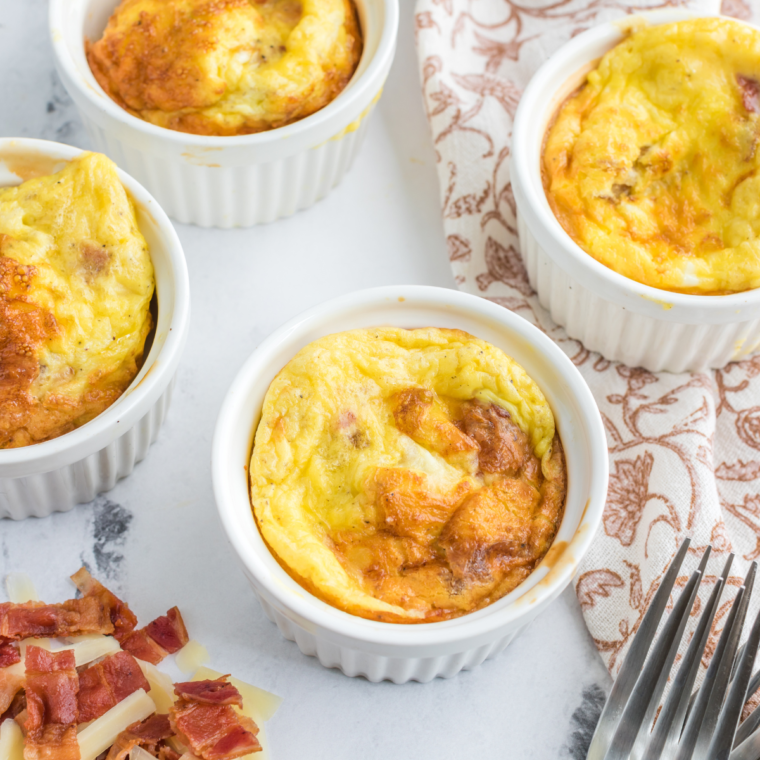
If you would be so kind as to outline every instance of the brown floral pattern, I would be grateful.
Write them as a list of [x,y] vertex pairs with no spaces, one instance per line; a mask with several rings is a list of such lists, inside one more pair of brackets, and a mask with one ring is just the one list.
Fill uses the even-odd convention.
[[[652,373],[614,363],[589,351],[553,323],[532,292],[519,251],[515,204],[509,177],[510,136],[515,110],[531,75],[554,50],[591,25],[637,11],[676,5],[711,14],[721,9],[718,0],[417,0],[416,29],[422,89],[439,171],[443,222],[454,276],[461,289],[487,298],[531,321],[557,342],[584,375],[599,405],[608,437],[611,479],[602,528],[580,570],[575,588],[586,622],[607,665],[614,674],[673,555],[685,536],[691,536],[692,548],[676,588],[682,588],[707,544],[713,545],[713,555],[692,618],[692,627],[729,551],[738,555],[710,638],[706,661],[715,646],[733,595],[751,559],[760,557],[760,440],[760,357],[735,363],[720,371],[677,375]],[[723,0],[723,12],[744,19],[760,19],[760,6],[747,0]],[[753,611],[760,605],[760,595],[754,594]]]
[[623,547],[631,546],[635,537],[637,527],[647,503],[652,496],[649,491],[649,480],[654,460],[651,452],[647,451],[635,460],[625,459],[614,462],[615,471],[610,476],[607,505],[604,515],[604,527],[607,535],[618,539]]

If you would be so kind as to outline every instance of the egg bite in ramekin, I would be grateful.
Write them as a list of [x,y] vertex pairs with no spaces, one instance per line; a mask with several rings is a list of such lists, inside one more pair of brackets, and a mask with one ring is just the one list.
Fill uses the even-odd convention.
[[[150,330],[143,348],[142,334],[132,348],[128,332],[144,330],[122,313],[124,324],[92,308],[77,309],[77,303],[60,303],[57,312],[60,323],[49,317],[54,334],[38,336],[26,350],[29,366],[3,360],[9,370],[32,371],[41,383],[49,373],[56,373],[52,386],[38,389],[47,397],[34,413],[21,420],[20,435],[3,437],[9,447],[0,448],[0,517],[19,519],[64,511],[113,487],[119,479],[130,474],[156,437],[167,412],[177,369],[189,327],[189,281],[182,247],[169,220],[153,198],[131,177],[118,169],[118,179],[136,213],[139,238],[147,247],[155,285],[154,305],[144,327]],[[3,138],[0,142],[0,186],[20,185],[23,180],[52,175],[87,155],[78,148],[40,140]],[[102,269],[130,267],[130,260],[120,260],[111,243],[118,248],[119,240],[105,241],[106,231],[85,224],[65,236],[68,245],[76,245],[81,266],[73,276],[85,290],[95,287]],[[29,250],[35,241],[34,219],[41,215],[32,196],[24,222],[24,239],[5,236],[3,243],[3,265],[21,255],[39,256],[50,240],[59,245],[56,229],[40,230],[38,253]],[[44,282],[36,301],[68,298],[41,257],[24,268],[30,273],[17,275],[21,281],[3,294],[21,309],[25,296],[15,292],[27,276],[30,288],[38,275]],[[92,348],[105,355],[124,353],[124,367],[85,359],[90,346],[70,347],[72,333],[64,323],[73,320],[89,323],[80,339],[83,345],[92,334]],[[100,172],[91,170],[79,186],[84,191]],[[104,385],[98,377],[106,366],[115,383]],[[89,377],[89,384],[77,389],[76,373],[80,371]],[[121,287],[116,278],[106,283],[115,299]],[[127,271],[123,287],[137,290]],[[43,418],[48,409],[54,418],[46,429]],[[102,197],[102,202],[117,204],[118,198]],[[5,372],[5,391],[14,372]],[[129,303],[139,306],[141,299],[130,296]],[[110,325],[114,333],[106,336],[102,329]],[[4,426],[14,421],[6,414],[2,419]],[[108,212],[102,213],[103,224],[107,224]],[[80,404],[69,415],[70,404]],[[95,238],[106,245],[95,247]]]
[[[570,361],[545,335],[514,314],[483,299],[455,291],[433,287],[405,286],[355,292],[311,309],[271,335],[251,355],[232,384],[219,415],[213,446],[212,474],[218,510],[230,542],[264,610],[285,637],[296,642],[303,653],[317,657],[324,666],[340,668],[346,675],[403,683],[410,680],[427,681],[438,676],[449,677],[477,665],[500,652],[523,626],[548,605],[570,582],[600,522],[607,486],[606,444],[600,415],[588,388]],[[549,552],[518,586],[494,603],[460,616],[435,622],[387,622],[349,613],[309,592],[277,561],[258,527],[251,506],[249,471],[252,449],[266,394],[274,378],[302,348],[323,337],[352,330],[386,326],[392,328],[434,327],[462,331],[485,341],[514,359],[541,390],[551,410],[566,454],[567,492],[562,520]]]
[[[119,0],[52,0],[50,8],[50,27],[58,70],[66,88],[77,105],[94,146],[143,183],[173,219],[206,227],[235,227],[270,222],[312,205],[337,185],[353,161],[366,132],[369,115],[380,96],[395,52],[398,11],[397,0],[355,0],[362,40],[361,58],[350,80],[329,103],[294,122],[252,134],[209,135],[188,133],[156,125],[128,112],[104,92],[87,61],[87,40],[99,41]],[[242,47],[239,55],[248,54]]]
[[[575,95],[602,57],[642,25],[659,26],[699,18],[685,10],[663,10],[624,18],[595,27],[573,38],[539,69],[524,92],[514,122],[511,176],[516,202],[521,249],[531,283],[542,304],[569,335],[608,358],[654,371],[665,370],[678,372],[716,367],[751,355],[760,348],[760,288],[722,294],[697,295],[693,284],[668,290],[659,281],[656,287],[625,275],[606,265],[583,249],[565,229],[550,205],[542,172],[547,136],[564,104]],[[624,183],[617,186],[607,202],[628,206],[629,185]],[[642,151],[643,172],[657,170],[650,160],[663,153],[648,145]],[[674,210],[676,224],[692,221],[687,210]],[[615,151],[615,139],[609,138],[609,151]],[[731,24],[749,26],[734,19],[724,19]],[[620,139],[620,150],[627,150],[625,140]],[[620,271],[635,272],[635,269],[622,267]],[[662,283],[673,282],[661,274]]]

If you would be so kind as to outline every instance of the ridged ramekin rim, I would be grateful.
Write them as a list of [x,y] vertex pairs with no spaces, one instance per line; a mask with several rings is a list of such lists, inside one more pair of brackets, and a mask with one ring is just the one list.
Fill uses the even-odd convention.
[[[582,49],[619,35],[627,22],[641,17],[656,26],[694,18],[721,18],[758,29],[757,25],[724,15],[695,12],[681,7],[630,14],[621,18],[596,25],[574,37],[544,62],[531,79],[522,96],[514,119],[510,171],[518,210],[538,243],[560,268],[598,296],[645,315],[667,321],[693,324],[738,322],[760,314],[760,288],[724,295],[691,295],[655,288],[635,281],[607,267],[585,252],[565,231],[548,206],[541,203],[545,198],[540,173],[540,162],[533,166],[531,151],[525,146],[536,123],[543,124],[548,105],[569,79],[563,62]],[[551,88],[546,82],[554,79],[555,71],[563,71],[549,97],[542,97],[540,91]],[[739,319],[731,316],[743,310],[750,314]],[[587,62],[594,61],[591,53]]]
[[[458,644],[506,631],[553,599],[568,585],[589,548],[601,520],[606,497],[608,470],[607,442],[601,417],[590,390],[577,369],[557,345],[536,327],[508,310],[482,298],[454,290],[429,286],[385,286],[346,294],[305,311],[275,331],[256,348],[242,366],[229,388],[218,416],[212,446],[212,481],[218,512],[229,542],[252,579],[263,588],[271,603],[276,600],[281,612],[317,635],[320,629],[339,640],[384,648],[390,656],[404,648]],[[315,319],[350,308],[371,308],[377,304],[398,299],[465,311],[493,319],[504,329],[533,344],[570,383],[575,398],[582,408],[587,437],[591,448],[588,502],[574,535],[562,554],[569,561],[558,560],[541,581],[513,601],[501,600],[480,611],[448,621],[415,625],[385,623],[363,619],[329,606],[299,587],[301,594],[289,594],[270,576],[257,549],[246,541],[240,529],[243,519],[252,522],[250,500],[236,501],[225,476],[234,455],[229,439],[241,424],[251,427],[253,423],[240,419],[238,408],[255,379],[260,357],[309,328]]]
[[[387,69],[394,54],[399,20],[399,9],[398,0],[364,0],[369,3],[382,4],[384,11],[383,26],[377,50],[363,73],[326,106],[307,117],[286,126],[263,132],[237,136],[207,136],[181,132],[157,126],[131,115],[115,103],[102,89],[95,79],[91,82],[84,81],[73,59],[66,41],[58,31],[63,25],[62,15],[69,0],[51,0],[49,11],[49,30],[54,52],[59,63],[80,94],[93,106],[136,132],[177,145],[206,150],[231,149],[266,145],[276,141],[308,137],[309,132],[320,127],[330,119],[340,119],[340,113],[349,111],[356,102],[371,101],[378,93],[378,88],[382,87],[383,72]],[[342,126],[337,126],[336,134],[353,120],[348,118]]]
[[[165,342],[141,379],[134,381],[114,404],[85,425],[59,437],[29,446],[0,450],[0,477],[26,477],[71,465],[102,449],[134,425],[152,406],[161,395],[175,374],[188,336],[190,312],[190,289],[188,272],[182,245],[170,220],[153,196],[131,176],[117,167],[119,179],[137,205],[152,217],[167,244],[165,250],[173,272],[174,307]],[[70,160],[88,151],[66,144],[31,138],[0,138],[0,151],[6,146],[28,148],[31,155]]]

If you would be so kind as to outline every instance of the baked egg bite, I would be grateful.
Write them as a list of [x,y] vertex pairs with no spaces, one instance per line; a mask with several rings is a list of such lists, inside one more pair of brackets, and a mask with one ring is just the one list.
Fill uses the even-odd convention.
[[605,55],[578,91],[562,105],[546,136],[542,164],[543,181],[549,203],[562,226],[581,248],[607,267],[639,283],[674,292],[713,295],[740,292],[760,286],[760,68],[760,30],[726,18],[697,18],[653,27],[641,20],[624,40]]
[[361,617],[395,623],[435,622],[473,612],[498,600],[525,579],[549,549],[562,519],[566,490],[566,468],[551,409],[536,383],[505,352],[464,332],[437,328],[411,329],[384,327],[328,335],[306,346],[277,374],[266,395],[255,437],[249,472],[252,508],[260,532],[278,562],[302,587],[335,607]]
[[92,420],[118,398],[137,374],[152,321],[150,305],[154,290],[154,272],[145,239],[139,231],[134,205],[119,180],[115,165],[103,155],[88,152],[72,160],[58,173],[28,180],[17,186],[0,189],[0,449],[26,446],[60,436]]
[[204,135],[241,135],[277,128],[306,117],[327,105],[346,87],[358,64],[363,46],[356,10],[350,0],[122,0],[109,20],[101,39],[94,43],[87,42],[87,57],[94,75],[106,94],[131,114],[163,128]]

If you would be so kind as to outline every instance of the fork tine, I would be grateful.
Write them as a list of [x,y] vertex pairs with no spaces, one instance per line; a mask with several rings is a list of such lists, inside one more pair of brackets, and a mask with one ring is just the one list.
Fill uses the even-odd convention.
[[702,574],[698,569],[692,575],[684,588],[650,654],[622,714],[619,725],[604,760],[628,760],[648,709],[655,696],[656,688],[664,671],[666,679],[679,645],[682,633],[688,619]]
[[[719,603],[724,584],[725,577],[720,577],[716,583],[706,606],[701,616],[696,630],[679,669],[655,727],[643,760],[659,760],[666,748],[665,757],[672,757],[680,735],[689,702],[689,696],[697,675],[702,657]],[[731,555],[724,570],[726,577],[732,559]]]
[[[743,742],[760,726],[760,707],[756,707],[752,712],[741,724],[738,729],[734,741],[734,747],[738,747]],[[747,691],[747,698],[751,697],[760,687],[760,669],[751,678]],[[742,647],[737,654],[737,661],[745,648],[746,647]],[[760,752],[757,756],[760,757]]]
[[[689,613],[683,617],[677,633],[669,652],[668,657],[655,686],[646,712],[631,752],[631,760],[640,760],[648,743],[662,695],[669,679],[671,670],[683,638],[683,633],[689,618]],[[700,579],[692,592],[692,599],[688,610],[693,609],[694,600],[704,578],[708,561],[713,547],[708,545],[696,570],[700,573]]]
[[722,706],[729,688],[729,680],[734,667],[734,663],[740,640],[752,591],[757,568],[757,564],[753,562],[750,567],[744,582],[744,593],[738,608],[735,622],[730,633],[728,646],[721,660],[710,696],[695,749],[694,760],[713,760],[709,753],[708,748],[714,737]]
[[587,760],[603,760],[619,722],[622,712],[635,685],[666,606],[682,563],[690,544],[690,539],[686,538],[676,554],[641,622],[603,709],[587,755]]
[[738,747],[731,752],[728,760],[758,760],[760,757],[760,732],[755,732]]
[[[725,589],[735,555],[730,553],[725,564],[722,572],[720,576],[723,582],[723,589]],[[693,707],[699,693],[700,689],[698,688],[690,695],[684,721],[688,720],[688,717]],[[683,729],[683,723],[680,728]]]
[[[760,707],[756,707],[746,719],[742,722],[737,731],[733,746],[737,747],[749,737],[760,725]],[[748,697],[754,694],[760,684],[760,671],[753,676],[746,694]]]
[[[745,587],[741,586],[730,609],[729,615],[701,687],[689,715],[679,743],[678,750],[674,760],[696,760],[695,750],[704,722],[714,685],[718,677],[721,664],[730,672],[733,659],[733,652],[727,651],[730,647],[731,634],[744,597]],[[729,655],[724,658],[725,653]],[[734,641],[734,651],[736,646]]]
[[[733,681],[719,718],[716,730],[712,738],[708,752],[708,757],[712,760],[727,760],[730,754],[736,730],[746,698],[748,685],[754,664],[760,639],[760,614],[758,614],[749,635]],[[745,596],[749,601],[749,593]]]

